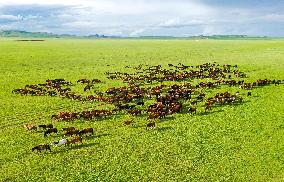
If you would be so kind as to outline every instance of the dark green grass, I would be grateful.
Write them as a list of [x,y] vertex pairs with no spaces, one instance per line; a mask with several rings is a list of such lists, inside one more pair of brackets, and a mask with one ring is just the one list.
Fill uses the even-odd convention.
[[[12,89],[22,87],[27,84],[35,84],[43,82],[47,79],[62,78],[75,82],[78,78],[98,78],[104,82],[95,88],[102,91],[109,87],[124,85],[119,81],[111,81],[105,78],[104,71],[129,71],[123,67],[127,65],[180,63],[194,65],[202,63],[216,61],[221,64],[238,64],[240,69],[248,74],[248,81],[254,81],[258,79],[284,79],[284,42],[280,40],[254,41],[233,41],[141,40],[54,40],[50,39],[44,42],[17,42],[12,39],[0,39],[0,46],[0,158],[0,181],[159,181],[265,181],[284,181],[284,86],[266,86],[252,90],[253,97],[249,98],[245,97],[244,105],[217,107],[209,114],[204,115],[200,109],[197,115],[193,116],[186,114],[176,114],[166,119],[158,121],[156,130],[145,130],[146,118],[142,117],[135,118],[135,125],[131,127],[123,126],[122,122],[130,116],[116,115],[108,119],[88,121],[78,120],[69,123],[51,121],[50,116],[60,111],[79,111],[97,106],[97,104],[76,102],[61,98],[23,96],[12,94]],[[88,127],[94,127],[95,137],[84,138],[84,144],[72,147],[52,148],[52,153],[46,152],[36,154],[31,152],[31,148],[42,143],[49,143],[53,140],[59,139],[61,135],[44,138],[42,133],[32,132],[27,132],[22,126],[27,123],[40,124],[52,122],[59,129],[69,126],[75,126],[81,129]],[[221,91],[237,91],[237,88],[222,87]],[[247,91],[241,91],[244,97]]]

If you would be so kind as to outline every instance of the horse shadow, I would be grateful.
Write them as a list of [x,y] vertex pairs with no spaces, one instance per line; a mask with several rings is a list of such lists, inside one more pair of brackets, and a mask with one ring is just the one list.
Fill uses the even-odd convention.
[[45,130],[39,130],[35,131],[35,133],[43,133],[44,135]]
[[220,108],[226,106],[236,106],[243,105],[243,104],[251,102],[250,100],[246,100],[241,102],[229,103],[231,104],[227,103],[222,105],[223,104],[217,104],[213,105],[212,109],[213,108]]
[[89,135],[84,137],[85,140],[89,140],[99,138],[106,136],[110,136],[110,134],[100,134],[98,135]]
[[215,110],[207,112],[201,112],[196,114],[202,116],[211,114],[215,113],[219,113],[225,111],[222,109],[218,109],[220,110]]
[[160,132],[168,130],[173,129],[172,127],[159,127],[155,129]]
[[176,118],[173,116],[165,116],[167,117],[162,118],[157,121],[157,123],[161,123],[173,120]]
[[232,105],[236,105],[236,106],[240,105],[251,102],[250,100],[246,100],[242,102],[233,103]]
[[107,120],[112,118],[113,116],[112,114],[111,116],[101,117],[95,117],[91,119],[86,119],[82,118],[78,119],[72,121],[72,124],[76,124],[81,123],[79,124],[85,123],[89,121],[90,122],[98,122]]
[[84,144],[72,146],[70,148],[71,150],[75,150],[83,148],[91,147],[96,145],[97,144],[99,143],[90,143],[86,144],[82,143]]
[[147,114],[145,113],[143,113],[139,115],[133,115],[135,116],[131,115],[132,117],[143,118],[147,116]]
[[98,138],[106,136],[110,136],[110,134],[99,134],[101,135],[97,135],[94,137]]
[[72,150],[78,150],[84,148],[92,147],[98,144],[99,143],[92,143],[84,144],[85,143],[73,146],[67,147],[69,146],[64,147],[64,149],[62,149],[55,151],[50,152],[50,154],[57,154],[65,152]]

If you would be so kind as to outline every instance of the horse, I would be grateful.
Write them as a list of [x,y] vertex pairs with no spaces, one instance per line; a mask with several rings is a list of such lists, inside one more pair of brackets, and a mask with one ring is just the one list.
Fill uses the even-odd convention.
[[45,151],[49,150],[51,153],[51,149],[49,145],[47,144],[43,144],[45,145],[39,145],[35,147],[32,148],[32,152],[36,151],[36,150],[40,152],[43,150],[47,150]]
[[126,120],[128,121],[124,121],[124,125],[126,126],[127,125],[132,125],[134,122],[131,120]]
[[85,134],[90,133],[92,136],[93,134],[93,128],[87,128],[85,129],[84,129],[78,132],[80,133],[77,133],[81,136]]
[[136,109],[134,110],[128,110],[127,112],[132,115],[139,115],[143,112],[140,110]]
[[66,128],[62,128],[62,131],[67,131],[65,132],[75,130],[75,127],[70,127]]
[[89,90],[95,86],[93,85],[88,85],[84,87],[84,91],[85,93],[88,89]]
[[23,126],[25,127],[23,128],[26,128],[28,130],[33,130],[37,131],[37,127],[31,124],[27,124]]
[[140,105],[144,106],[144,101],[143,100],[139,100],[135,103],[138,105]]
[[77,143],[81,143],[82,145],[82,137],[78,137],[74,138],[70,140],[68,140],[66,144],[69,146],[71,143],[71,145]]
[[211,106],[213,105],[209,104],[206,104],[205,107],[205,112],[207,112],[212,109]]
[[53,125],[52,124],[48,124],[46,125],[38,125],[39,128],[43,128],[45,130],[49,128],[53,128]]
[[80,130],[68,130],[70,131],[66,131],[64,135],[65,136],[69,136],[78,135],[79,131]]
[[155,122],[151,122],[147,124],[146,127],[149,128],[155,128],[156,126]]
[[190,107],[188,110],[188,112],[192,114],[193,113],[197,114],[196,113],[197,109],[194,107]]
[[248,92],[247,95],[248,96],[252,96],[252,92]]
[[66,139],[62,139],[58,141],[57,142],[53,141],[52,140],[51,145],[54,145],[59,147],[60,146],[64,144],[66,145],[68,142],[68,140]]
[[44,132],[44,137],[47,137],[47,135],[53,133],[57,133],[57,129],[55,128],[51,128],[47,130]]

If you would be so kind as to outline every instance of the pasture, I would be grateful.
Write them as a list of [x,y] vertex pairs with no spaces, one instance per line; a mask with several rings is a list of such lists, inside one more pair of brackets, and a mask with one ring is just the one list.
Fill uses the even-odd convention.
[[[147,116],[139,116],[135,117],[128,114],[115,114],[105,118],[95,118],[87,121],[81,118],[66,122],[51,119],[51,116],[60,112],[75,112],[92,109],[112,109],[111,105],[97,102],[89,102],[75,101],[58,97],[21,95],[12,93],[14,89],[23,87],[28,84],[44,83],[49,79],[63,78],[74,83],[79,79],[100,79],[102,83],[94,85],[93,89],[83,92],[84,85],[77,84],[71,90],[86,96],[92,94],[96,91],[104,92],[111,87],[119,87],[127,85],[120,80],[109,80],[104,72],[135,72],[125,66],[134,67],[140,65],[161,65],[167,68],[169,63],[173,64],[196,65],[216,62],[221,65],[228,64],[237,65],[239,69],[247,74],[246,82],[253,82],[259,79],[284,80],[284,40],[226,40],[222,41],[206,40],[78,40],[46,39],[46,41],[34,42],[16,41],[12,39],[0,39],[0,142],[0,181],[172,181],[284,181],[284,84],[276,85],[268,85],[251,89],[252,97],[247,97],[248,90],[244,90],[237,87],[230,87],[226,85],[217,90],[212,89],[207,92],[206,98],[213,96],[218,92],[239,92],[243,99],[242,104],[217,107],[206,113],[201,109],[195,114],[177,113],[161,119],[155,119],[156,127],[152,129],[146,129],[146,124],[149,123]],[[29,123],[34,125],[47,124],[51,123],[59,129],[74,126],[79,129],[94,128],[94,134],[83,137],[83,144],[59,147],[51,146],[51,152],[45,151],[40,153],[32,152],[32,148],[40,144],[48,144],[52,141],[62,139],[61,132],[45,137],[42,132],[28,131],[22,126]],[[127,120],[133,120],[134,124],[126,126],[122,123]]]

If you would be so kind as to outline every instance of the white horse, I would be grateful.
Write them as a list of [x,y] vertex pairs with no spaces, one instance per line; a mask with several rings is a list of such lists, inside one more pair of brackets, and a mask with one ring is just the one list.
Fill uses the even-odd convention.
[[64,144],[66,145],[68,142],[68,140],[66,139],[62,139],[58,141],[57,142],[53,141],[52,140],[51,145],[54,145],[59,147],[60,146]]

